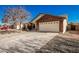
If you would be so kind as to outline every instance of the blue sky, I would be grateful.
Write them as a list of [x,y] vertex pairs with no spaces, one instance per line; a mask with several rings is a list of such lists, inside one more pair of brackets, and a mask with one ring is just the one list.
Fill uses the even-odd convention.
[[[31,20],[35,17],[40,13],[48,14],[55,15],[68,15],[68,22],[79,22],[79,6],[77,5],[26,5],[22,7],[31,13],[31,18],[28,20]],[[6,12],[5,12],[7,8],[14,8],[18,6],[14,5],[0,5],[0,22],[1,22],[3,17]]]

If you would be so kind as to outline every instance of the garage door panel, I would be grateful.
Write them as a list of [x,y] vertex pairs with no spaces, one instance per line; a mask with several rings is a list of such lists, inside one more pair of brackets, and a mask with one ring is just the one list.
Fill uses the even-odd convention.
[[44,23],[46,22],[40,23],[39,24],[39,31],[50,31],[59,32],[59,22],[57,21],[55,22],[48,22]]

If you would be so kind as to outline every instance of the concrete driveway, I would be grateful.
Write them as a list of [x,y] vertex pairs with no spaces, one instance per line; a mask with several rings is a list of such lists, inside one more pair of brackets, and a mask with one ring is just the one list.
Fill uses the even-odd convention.
[[33,32],[20,32],[22,33],[17,33],[5,34],[1,35],[3,34],[0,34],[0,52],[13,53],[18,53],[16,52],[21,53],[27,53],[25,52],[30,53],[34,52],[42,47],[47,43],[49,42],[47,41],[49,41],[55,37],[55,36],[59,34],[57,33],[47,33]]
[[44,46],[35,52],[40,53],[79,53],[79,35],[77,34],[66,33],[64,34],[60,34],[56,36],[52,39]]

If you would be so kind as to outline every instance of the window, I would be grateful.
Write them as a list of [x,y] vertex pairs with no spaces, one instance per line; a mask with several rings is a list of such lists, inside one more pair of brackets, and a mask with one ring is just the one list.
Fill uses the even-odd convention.
[[42,22],[39,24],[44,24]]
[[52,22],[51,23],[52,25]]
[[50,25],[50,22],[49,23]]
[[57,21],[56,23],[58,23]]
[[58,24],[58,21],[55,22]]
[[55,25],[55,20],[54,23]]

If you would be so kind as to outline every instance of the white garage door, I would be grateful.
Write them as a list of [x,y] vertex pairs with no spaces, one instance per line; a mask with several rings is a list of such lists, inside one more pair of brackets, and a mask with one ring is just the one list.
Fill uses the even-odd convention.
[[39,23],[39,31],[48,31],[59,32],[59,21],[54,21],[52,22],[43,22]]

